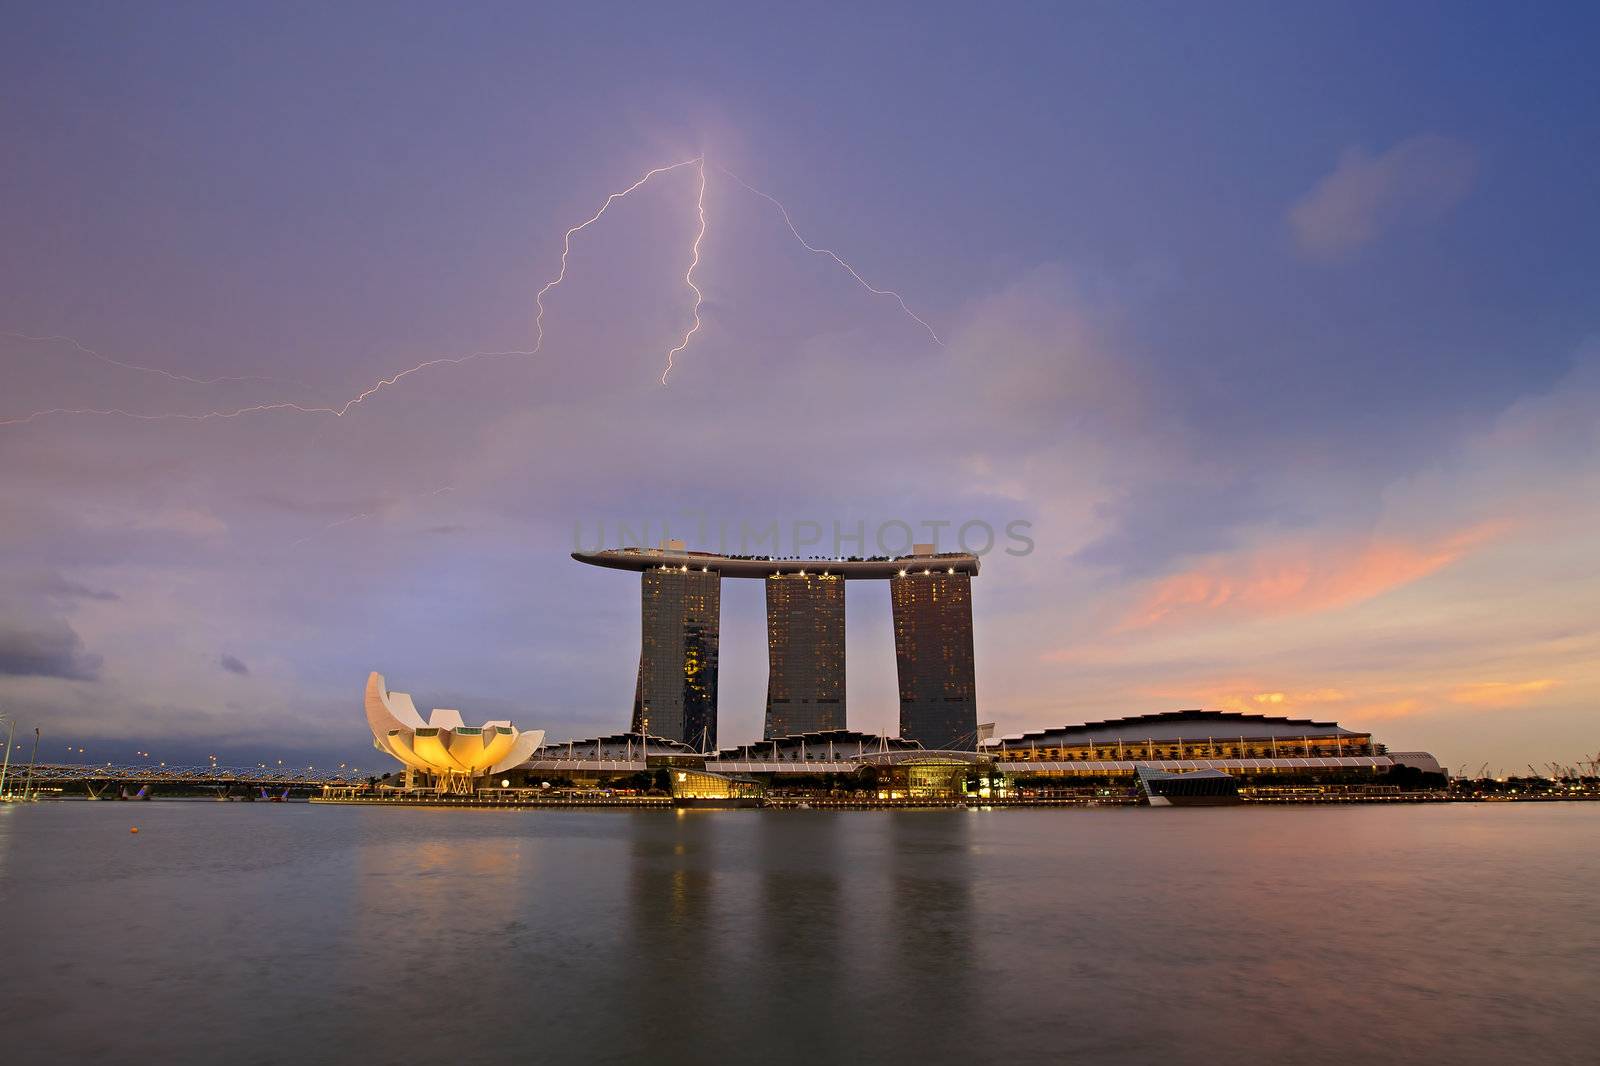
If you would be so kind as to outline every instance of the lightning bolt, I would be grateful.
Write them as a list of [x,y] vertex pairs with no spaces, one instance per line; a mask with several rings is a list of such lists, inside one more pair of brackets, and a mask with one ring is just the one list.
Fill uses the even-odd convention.
[[339,406],[309,406],[287,401],[277,401],[193,414],[171,413],[150,414],[134,412],[119,408],[55,408],[36,411],[24,416],[0,420],[0,426],[23,425],[43,417],[55,415],[93,415],[118,416],[138,421],[180,421],[199,422],[237,418],[246,414],[282,410],[306,414],[324,414],[341,417],[371,396],[413,374],[439,365],[457,365],[483,358],[532,354],[524,351],[479,352],[457,357],[445,357],[428,360],[380,380]]
[[84,345],[75,339],[64,335],[34,335],[12,331],[3,331],[0,335],[34,343],[64,343],[82,354],[89,356],[113,367],[160,376],[175,382],[208,385],[229,382],[243,382],[256,381],[291,385],[308,391],[311,387],[296,380],[260,375],[222,376],[207,378],[195,377],[158,368],[134,364],[115,359]]
[[684,277],[685,284],[694,292],[693,321],[678,345],[668,351],[666,366],[659,380],[664,387],[674,366],[674,357],[686,350],[693,336],[700,330],[702,323],[700,312],[704,297],[702,292],[693,279],[694,272],[700,263],[702,242],[707,228],[705,205],[706,177],[705,162],[703,155],[699,161],[699,180],[697,202],[699,226],[692,248],[691,263]]
[[[289,550],[293,550],[337,528],[365,519],[373,518],[384,507],[374,511],[356,513],[327,524],[314,532],[295,541],[288,546]],[[421,495],[423,498],[436,497],[453,491],[455,486],[445,486]]]
[[[703,326],[704,293],[695,280],[707,227],[705,202],[708,164],[748,191],[774,205],[794,238],[808,251],[831,259],[869,293],[894,299],[904,314],[924,329],[937,345],[944,343],[932,326],[910,308],[901,293],[871,285],[853,266],[833,250],[812,244],[801,234],[785,204],[723,166],[709,162],[704,154],[649,170],[627,187],[609,194],[595,213],[564,232],[558,272],[535,293],[534,342],[528,349],[474,352],[464,355],[428,359],[374,382],[343,403],[323,406],[286,401],[265,402],[193,414],[173,413],[146,414],[119,408],[52,408],[0,420],[0,427],[22,425],[51,416],[80,415],[114,416],[146,422],[173,421],[200,422],[233,419],[254,413],[280,411],[341,417],[379,392],[412,375],[435,367],[455,366],[486,358],[533,357],[543,350],[546,296],[565,281],[574,236],[599,221],[616,201],[629,195],[657,176],[691,166],[698,170],[697,209],[699,223],[683,283],[693,292],[692,322],[678,343],[667,352],[661,384],[666,386],[677,356],[684,353]],[[10,333],[4,334],[33,342],[61,342],[114,367],[161,376],[177,382],[207,385],[233,381],[285,381],[261,376],[231,376],[199,378],[113,359],[68,337]]]
[[289,549],[293,550],[334,529],[353,522],[372,517],[375,512],[359,512],[330,523],[313,533],[299,539],[289,545]]
[[[559,271],[556,277],[539,290],[535,298],[537,309],[535,321],[536,339],[529,355],[536,354],[541,349],[543,340],[544,296],[565,279],[572,236],[600,219],[613,202],[633,192],[657,175],[691,165],[699,164],[701,176],[701,194],[703,202],[704,180],[704,156],[650,170],[625,190],[611,194],[593,216],[568,230],[564,236]],[[702,209],[702,236],[704,218]]]
[[[558,273],[536,293],[535,340],[527,350],[473,352],[467,355],[429,359],[379,380],[340,405],[314,406],[287,401],[277,401],[208,411],[197,414],[162,413],[146,414],[119,408],[55,408],[36,411],[23,416],[0,419],[0,427],[22,425],[50,416],[79,415],[115,416],[146,422],[171,421],[201,422],[236,418],[253,413],[288,411],[304,414],[341,417],[373,395],[416,373],[438,366],[454,366],[486,358],[509,357],[531,357],[541,352],[544,336],[545,297],[565,280],[573,237],[599,220],[616,201],[632,193],[656,176],[698,163],[701,172],[702,236],[704,232],[703,198],[704,190],[704,156],[650,169],[624,189],[610,194],[594,214],[565,232]],[[80,346],[85,352],[115,365],[160,375],[176,380],[208,384],[232,378],[196,379],[153,368],[125,364]],[[32,335],[13,334],[27,339]],[[698,328],[698,299],[696,306]]]
[[920,325],[938,345],[943,346],[943,341],[931,325],[911,310],[900,293],[871,285],[857,270],[832,250],[813,245],[803,236],[795,225],[787,208],[775,197],[755,187],[725,167],[713,164],[721,172],[752,193],[768,201],[777,208],[790,231],[797,241],[808,250],[816,254],[827,256],[850,274],[859,285],[870,293],[893,298],[899,305],[904,314]]

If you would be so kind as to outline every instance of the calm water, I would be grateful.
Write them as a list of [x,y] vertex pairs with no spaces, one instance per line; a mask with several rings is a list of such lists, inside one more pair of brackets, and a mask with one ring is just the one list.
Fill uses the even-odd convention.
[[55,802],[0,810],[0,1058],[41,1051],[96,1061],[264,1062],[958,1062],[1470,1061],[1596,1062],[1600,1042],[1600,804],[1291,809],[932,812],[553,812],[384,810],[268,804]]

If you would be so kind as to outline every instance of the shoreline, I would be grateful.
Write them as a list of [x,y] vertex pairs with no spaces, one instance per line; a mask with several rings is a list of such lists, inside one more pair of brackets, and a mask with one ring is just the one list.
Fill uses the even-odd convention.
[[[1142,807],[1134,797],[964,799],[874,799],[781,797],[747,809],[786,810],[925,810],[948,809],[1090,809]],[[470,797],[312,797],[306,802],[323,805],[473,809],[621,809],[644,810],[732,810],[733,806],[686,807],[675,803],[671,797],[522,798],[500,799]],[[1237,806],[1330,805],[1476,803],[1581,802],[1600,801],[1600,794],[1543,798],[1467,797],[1428,792],[1363,796],[1297,796],[1244,798]]]

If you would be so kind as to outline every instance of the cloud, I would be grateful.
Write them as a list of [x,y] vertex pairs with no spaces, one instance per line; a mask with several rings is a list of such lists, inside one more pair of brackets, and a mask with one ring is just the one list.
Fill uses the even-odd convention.
[[37,581],[37,590],[50,597],[67,600],[89,600],[105,602],[119,601],[121,597],[115,592],[93,588],[66,578],[58,574],[52,574]]
[[1234,700],[1239,705],[1228,709],[1248,709],[1259,711],[1265,708],[1276,708],[1288,706],[1345,701],[1348,697],[1343,691],[1336,689],[1320,689],[1301,692],[1267,691],[1253,694],[1247,702],[1242,699]]
[[224,670],[242,676],[248,676],[250,672],[248,666],[240,659],[230,654],[222,654],[218,661]]
[[204,507],[179,507],[134,517],[130,524],[135,530],[168,533],[193,537],[208,537],[226,532],[227,525],[214,514]]
[[1547,678],[1518,682],[1495,681],[1474,683],[1457,688],[1449,697],[1456,702],[1494,708],[1524,706],[1534,697],[1555,687],[1559,682]]
[[1372,242],[1393,225],[1439,217],[1465,198],[1475,183],[1477,168],[1476,152],[1466,142],[1428,133],[1405,140],[1377,156],[1357,147],[1347,148],[1335,169],[1288,209],[1288,217],[1298,248],[1311,259],[1336,260]]
[[1381,676],[1351,689],[1324,688],[1299,691],[1271,691],[1249,694],[1249,682],[1200,682],[1183,689],[1169,687],[1155,690],[1164,696],[1187,698],[1218,709],[1248,713],[1302,717],[1333,717],[1348,723],[1438,714],[1462,705],[1488,710],[1525,707],[1561,685],[1556,679],[1542,678],[1524,681],[1495,681],[1463,683],[1446,677],[1434,679],[1429,677],[1386,679]]
[[1126,577],[1141,578],[1171,567],[1175,560],[1232,549],[1240,528],[1275,517],[1258,485],[1196,476],[1186,481],[1157,478],[1128,487],[1120,498],[1097,509],[1112,528],[1074,554],[1074,560],[1094,567],[1106,567]]
[[1405,698],[1357,704],[1353,704],[1341,712],[1345,720],[1355,722],[1388,720],[1408,717],[1422,713],[1430,709],[1421,699],[1409,697]]
[[1238,556],[1216,556],[1194,568],[1156,581],[1119,626],[1124,631],[1201,618],[1303,614],[1362,602],[1436,572],[1493,537],[1499,527],[1481,524],[1436,541],[1420,543],[1391,538],[1371,538],[1343,545],[1303,542]]
[[0,675],[19,677],[42,677],[72,680],[95,680],[101,665],[101,657],[85,651],[82,639],[66,622],[57,620],[29,627],[9,622],[0,622]]

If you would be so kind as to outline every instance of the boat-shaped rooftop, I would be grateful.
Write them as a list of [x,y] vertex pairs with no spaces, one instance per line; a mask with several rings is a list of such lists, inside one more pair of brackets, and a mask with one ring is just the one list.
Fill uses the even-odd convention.
[[756,578],[803,574],[855,579],[883,579],[940,573],[978,575],[980,558],[970,553],[921,553],[899,556],[812,558],[733,555],[668,548],[630,548],[572,552],[573,559],[596,566],[637,571],[661,570],[716,573],[723,577]]

